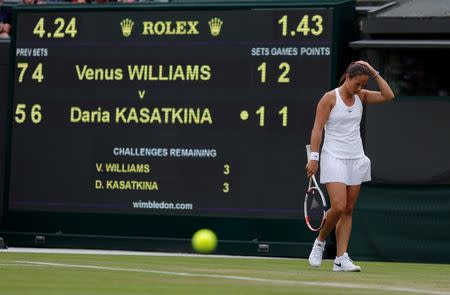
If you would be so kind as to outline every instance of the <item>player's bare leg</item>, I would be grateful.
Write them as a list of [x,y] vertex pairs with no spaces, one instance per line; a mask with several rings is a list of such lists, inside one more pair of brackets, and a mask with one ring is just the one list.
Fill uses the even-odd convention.
[[336,182],[332,183],[327,183],[326,185],[328,193],[330,199],[331,207],[327,212],[326,221],[324,227],[320,230],[318,238],[319,241],[324,241],[329,234],[335,227],[340,218],[344,212],[346,208],[347,204],[347,186],[343,183],[339,183]]
[[346,203],[345,209],[337,223],[335,232],[336,234],[337,252],[337,256],[342,256],[347,250],[350,236],[352,227],[352,213],[358,198],[360,190],[361,185],[355,185],[353,186],[347,186],[346,190],[347,194]]
[[327,188],[331,203],[331,208],[327,212],[327,218],[324,226],[319,233],[319,235],[314,242],[313,246],[308,259],[311,266],[315,267],[319,267],[321,265],[322,261],[323,252],[325,248],[325,240],[328,235],[333,229],[346,208],[346,185],[342,183],[327,183]]
[[361,271],[361,266],[355,265],[348,255],[347,250],[348,245],[352,226],[352,212],[358,198],[360,190],[360,185],[355,186],[347,186],[347,202],[345,210],[341,216],[336,226],[336,230],[337,256],[334,262],[333,267],[333,271],[346,272],[357,272]]

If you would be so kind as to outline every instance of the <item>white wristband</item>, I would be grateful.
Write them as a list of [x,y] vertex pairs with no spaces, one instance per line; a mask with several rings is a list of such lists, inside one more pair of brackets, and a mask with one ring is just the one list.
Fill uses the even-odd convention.
[[319,161],[319,153],[317,152],[311,152],[310,155],[310,160]]

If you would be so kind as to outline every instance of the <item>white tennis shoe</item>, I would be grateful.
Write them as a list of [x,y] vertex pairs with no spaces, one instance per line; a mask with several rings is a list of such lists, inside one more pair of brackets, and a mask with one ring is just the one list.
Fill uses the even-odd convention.
[[311,252],[309,256],[309,261],[310,265],[314,267],[318,267],[321,265],[322,261],[323,251],[324,251],[326,242],[325,241],[321,242],[316,239],[313,245]]
[[333,269],[333,271],[352,272],[360,272],[361,270],[360,266],[355,265],[348,255],[346,251],[342,256],[338,257],[334,260]]

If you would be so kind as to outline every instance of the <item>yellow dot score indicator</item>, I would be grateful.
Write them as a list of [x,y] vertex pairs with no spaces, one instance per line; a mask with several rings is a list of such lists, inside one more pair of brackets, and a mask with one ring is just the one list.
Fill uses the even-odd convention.
[[295,31],[291,31],[291,36],[295,36],[296,32]]
[[247,120],[249,116],[248,112],[244,110],[242,112],[241,110],[240,116],[241,120]]
[[52,35],[49,31],[49,33],[47,33],[47,37],[50,38],[52,37]]

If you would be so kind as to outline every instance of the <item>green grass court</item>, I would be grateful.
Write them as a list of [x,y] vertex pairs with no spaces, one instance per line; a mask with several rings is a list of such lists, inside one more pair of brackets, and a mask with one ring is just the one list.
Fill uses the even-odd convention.
[[332,273],[332,260],[326,260],[320,269],[311,269],[306,259],[269,259],[196,256],[145,256],[27,253],[13,253],[4,250],[0,255],[0,295],[16,295],[39,294],[45,295],[116,294],[276,294],[450,294],[450,265],[405,263],[357,262],[364,270],[360,273]]

